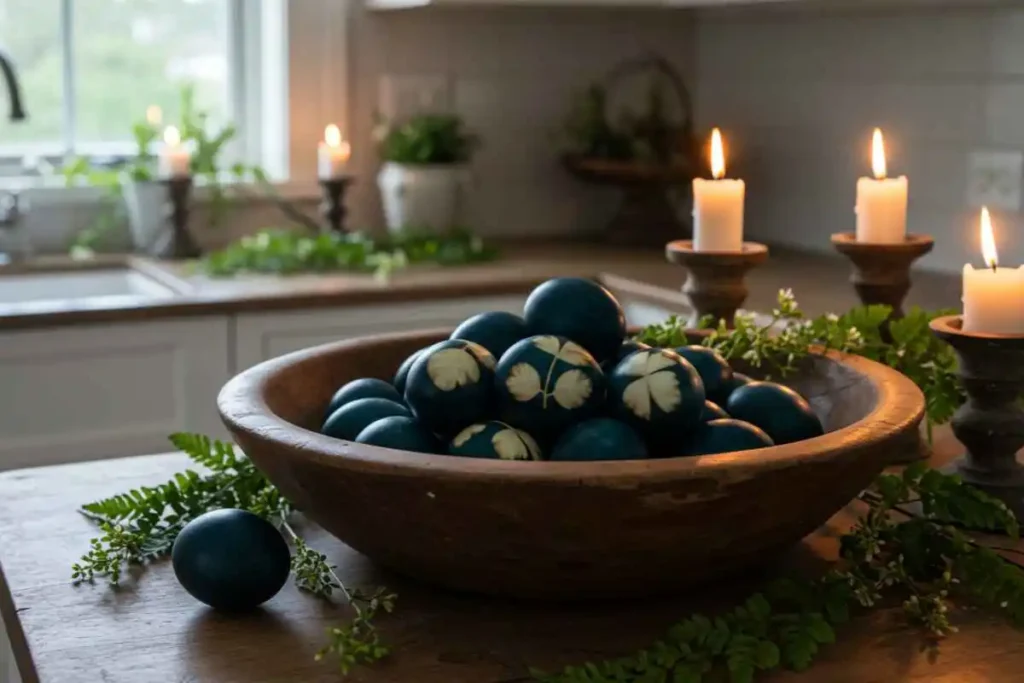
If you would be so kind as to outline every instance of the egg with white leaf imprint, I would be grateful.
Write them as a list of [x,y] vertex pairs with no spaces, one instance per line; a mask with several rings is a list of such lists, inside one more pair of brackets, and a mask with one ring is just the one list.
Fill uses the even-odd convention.
[[482,458],[492,458],[506,460],[540,460],[542,456],[541,449],[534,438],[530,434],[499,421],[491,421],[470,425],[456,435],[449,446],[448,453],[453,455]]
[[463,340],[446,340],[424,350],[410,368],[406,382],[405,399],[416,418],[433,432],[447,439],[465,427],[490,417],[493,412],[495,395],[494,382],[495,358],[479,344]]
[[646,436],[674,435],[691,429],[699,423],[705,400],[704,386],[696,369],[676,352],[665,349],[649,349],[634,352],[621,361],[608,375],[608,391],[613,415],[629,424]]
[[554,436],[569,425],[596,415],[605,402],[605,378],[597,362],[591,354],[581,346],[566,338],[549,335],[539,335],[521,341],[511,347],[500,359],[495,373],[498,401],[498,413],[502,421],[542,438]]

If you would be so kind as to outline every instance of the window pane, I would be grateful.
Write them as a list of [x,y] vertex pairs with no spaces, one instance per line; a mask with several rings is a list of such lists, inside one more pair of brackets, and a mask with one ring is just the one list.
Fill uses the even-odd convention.
[[147,107],[156,104],[164,110],[166,121],[171,122],[178,117],[180,89],[185,82],[195,84],[197,106],[210,112],[212,122],[225,122],[229,115],[228,0],[74,0],[73,20],[76,93],[76,143],[131,140],[131,124],[144,118]]
[[60,30],[60,0],[0,0],[0,46],[14,59],[22,89],[23,100],[29,119],[15,124],[9,121],[6,89],[0,86],[0,148],[12,144],[46,142],[59,144],[61,140],[62,110],[62,60]]

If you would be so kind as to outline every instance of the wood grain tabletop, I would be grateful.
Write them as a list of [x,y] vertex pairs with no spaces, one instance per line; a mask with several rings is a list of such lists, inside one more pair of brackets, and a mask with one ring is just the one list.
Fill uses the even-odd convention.
[[[183,455],[166,454],[18,471],[0,474],[0,608],[24,683],[322,683],[345,680],[359,683],[525,683],[527,666],[550,667],[624,654],[651,643],[676,620],[696,610],[712,611],[754,591],[763,576],[733,581],[667,600],[579,605],[514,603],[445,593],[375,569],[366,559],[314,527],[301,528],[311,545],[325,551],[349,584],[368,586],[384,584],[399,594],[396,614],[380,619],[381,630],[394,651],[390,660],[342,679],[328,664],[314,662],[313,655],[323,643],[325,626],[348,618],[346,607],[327,605],[289,585],[259,612],[243,616],[222,616],[197,603],[179,587],[167,562],[151,565],[115,591],[104,584],[71,586],[69,569],[95,533],[93,525],[76,512],[77,505],[133,487],[161,482],[187,464]],[[780,683],[1012,683],[1024,680],[1024,635],[988,612],[958,610],[954,616],[962,630],[930,652],[918,632],[905,625],[899,608],[859,617],[839,631],[838,640],[807,673],[779,673],[764,680]],[[767,571],[814,571],[836,554],[838,537],[852,521],[853,507],[842,511],[796,548],[784,563],[792,566]],[[935,463],[953,458],[959,447],[945,429],[936,443]]]

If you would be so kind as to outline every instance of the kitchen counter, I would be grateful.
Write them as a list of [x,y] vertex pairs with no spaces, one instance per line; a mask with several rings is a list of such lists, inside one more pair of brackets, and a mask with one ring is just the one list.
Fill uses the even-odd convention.
[[[174,295],[158,298],[75,298],[0,304],[0,330],[30,329],[93,323],[115,323],[170,318],[325,308],[381,303],[396,303],[524,293],[540,282],[555,276],[596,276],[606,274],[651,287],[655,299],[667,297],[673,303],[682,301],[677,294],[686,276],[683,268],[667,263],[661,251],[566,243],[503,245],[500,258],[492,262],[453,267],[418,265],[394,273],[384,282],[368,274],[341,273],[286,276],[243,275],[231,278],[212,278],[195,272],[194,265],[182,262],[164,262],[129,256],[105,256],[83,263],[61,258],[42,259],[25,266],[0,266],[0,283],[6,273],[129,267],[173,290]],[[773,248],[768,264],[749,273],[749,310],[771,310],[778,289],[791,287],[805,310],[812,314],[846,309],[858,302],[848,279],[849,263],[837,256]],[[930,308],[955,307],[959,300],[959,279],[955,275],[918,271],[908,302]]]

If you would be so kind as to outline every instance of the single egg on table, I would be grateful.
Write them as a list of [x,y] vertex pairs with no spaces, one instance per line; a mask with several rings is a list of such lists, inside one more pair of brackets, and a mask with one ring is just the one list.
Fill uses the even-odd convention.
[[822,435],[824,431],[821,422],[806,400],[795,391],[788,387],[770,382],[753,381],[737,389],[730,395],[726,409],[731,417],[751,423],[759,427],[778,445],[795,442]]
[[495,359],[483,346],[464,340],[448,340],[439,343],[424,351],[410,369],[406,382],[405,399],[414,416],[428,429],[446,439],[470,424],[484,420],[493,414],[495,399],[494,377]]
[[537,442],[529,433],[499,421],[489,421],[470,425],[457,434],[449,445],[448,452],[451,455],[482,458],[493,458],[507,460],[542,460],[541,450]]
[[676,352],[666,349],[648,349],[632,353],[614,368],[609,376],[609,400],[613,415],[632,426],[646,437],[674,436],[693,428],[700,422],[705,400],[703,384],[696,369]]
[[565,431],[555,444],[550,456],[551,461],[599,461],[644,459],[648,457],[647,447],[641,436],[627,424],[613,418],[595,418],[574,425]]
[[393,385],[383,380],[372,378],[363,378],[348,382],[337,390],[332,397],[325,412],[325,417],[328,417],[341,407],[355,400],[363,398],[381,398],[390,400],[401,404],[403,400],[402,396]]
[[398,392],[404,397],[405,388],[409,371],[412,366],[422,353],[433,346],[433,345],[418,350],[410,355],[401,363],[394,376],[392,383]]
[[594,281],[582,278],[555,278],[536,287],[528,297],[524,306],[524,317],[531,335],[559,336],[568,339],[585,348],[600,363],[614,357],[623,342],[626,332],[625,316],[621,306],[609,291]]
[[468,319],[459,325],[451,334],[450,339],[462,339],[474,342],[484,347],[497,359],[515,343],[529,336],[525,320],[521,317],[510,312],[494,311],[479,314]]
[[214,608],[229,611],[252,609],[272,598],[282,588],[290,573],[290,555],[287,543],[275,527],[257,515],[238,509],[222,509],[205,513],[187,524],[174,541],[171,556],[175,576],[186,591],[198,600]]
[[358,443],[421,453],[441,453],[441,445],[434,435],[415,419],[409,416],[391,416],[374,421],[359,433],[354,440]]
[[717,419],[705,423],[684,442],[682,453],[674,454],[688,456],[709,455],[769,447],[775,445],[769,435],[754,425],[737,419]]
[[722,419],[729,418],[728,413],[716,403],[709,400],[705,400],[701,415],[701,421],[706,422],[717,419]]
[[693,345],[678,347],[675,351],[691,363],[700,375],[704,385],[706,397],[716,403],[722,404],[726,401],[731,390],[731,383],[733,371],[730,365],[719,352],[708,347]]
[[522,340],[509,349],[499,361],[495,375],[498,398],[498,413],[501,420],[544,440],[560,432],[570,424],[596,415],[605,401],[605,378],[594,357],[583,347],[563,337],[541,335]]
[[363,398],[348,403],[331,414],[324,423],[321,430],[323,434],[337,438],[351,441],[372,422],[390,416],[411,416],[409,409],[403,404],[383,398]]

